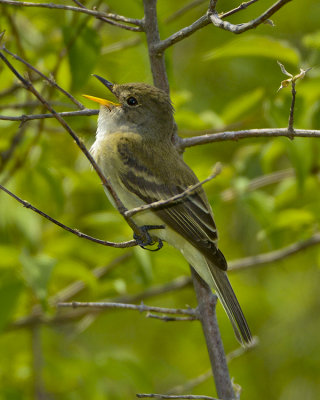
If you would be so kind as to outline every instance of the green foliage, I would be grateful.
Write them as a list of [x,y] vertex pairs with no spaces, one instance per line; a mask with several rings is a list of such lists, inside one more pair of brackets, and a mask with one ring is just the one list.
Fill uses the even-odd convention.
[[[183,257],[167,245],[159,252],[151,253],[136,249],[116,249],[100,246],[74,236],[40,217],[0,191],[0,327],[1,331],[0,400],[36,399],[34,382],[42,381],[46,397],[64,400],[100,399],[121,400],[134,398],[136,392],[165,392],[208,370],[209,363],[200,326],[197,322],[164,323],[129,311],[108,311],[63,321],[72,310],[55,310],[56,294],[75,301],[123,300],[190,273]],[[320,121],[319,25],[320,15],[319,0],[308,0],[301,2],[290,2],[272,18],[276,26],[264,24],[239,36],[208,26],[166,51],[166,61],[176,119],[182,136],[194,135],[200,130],[287,127],[291,98],[290,87],[277,91],[284,76],[276,62],[280,60],[291,74],[298,74],[300,67],[313,69],[296,86],[295,128],[319,129]],[[219,246],[229,261],[274,250],[308,238],[320,228],[320,145],[318,139],[257,138],[210,144],[187,149],[183,157],[201,179],[208,176],[215,162],[220,161],[224,166],[222,173],[205,187],[213,209],[220,236]],[[320,340],[319,298],[320,258],[318,246],[270,265],[229,275],[254,334],[260,337],[260,346],[230,363],[231,376],[242,386],[244,399],[315,400],[319,398]],[[130,240],[133,234],[107,200],[99,180],[72,140],[55,120],[35,121],[22,124],[0,120],[0,181],[16,194],[65,224],[96,237],[112,241]],[[143,81],[152,82],[144,34],[125,31],[83,14],[38,8],[17,8],[1,5],[0,18],[1,29],[6,29],[5,42],[7,48],[25,58],[46,75],[54,73],[57,82],[88,107],[95,107],[80,95],[86,93],[101,97],[111,96],[90,74],[95,73],[115,82]],[[165,19],[185,5],[185,1],[160,0],[158,6],[160,35],[164,38],[193,22],[207,11],[206,1],[170,23]],[[35,98],[20,88],[0,97],[1,115],[42,114],[43,108],[30,102]],[[168,307],[196,306],[193,289],[189,288],[143,299],[147,304]],[[93,143],[97,117],[79,117],[66,119],[88,147]],[[42,79],[35,85],[58,111],[75,110],[74,105],[60,93],[43,83]],[[140,19],[143,14],[142,1],[113,1],[108,1],[109,11]],[[228,19],[239,24],[260,15],[273,1],[258,2]],[[231,326],[219,305],[218,318],[227,353],[237,347]],[[21,327],[22,319],[40,311],[48,320],[58,314],[60,323]],[[0,63],[0,94],[17,82],[10,71]],[[212,379],[194,388],[192,393],[214,395]],[[221,2],[225,11],[240,5],[234,1]],[[10,58],[21,74],[26,74],[25,66]],[[29,103],[23,108],[2,108],[8,104]],[[83,285],[84,289],[73,295],[74,285]],[[97,276],[105,266],[108,272],[101,278]],[[126,255],[125,259],[113,265],[115,258]],[[86,1],[85,5],[91,9],[97,3]],[[14,142],[12,154],[4,158]],[[275,179],[278,172],[284,172],[281,178]]]

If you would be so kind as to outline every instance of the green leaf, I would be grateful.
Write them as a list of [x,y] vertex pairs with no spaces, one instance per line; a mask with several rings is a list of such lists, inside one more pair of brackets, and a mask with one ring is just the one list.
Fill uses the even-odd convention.
[[0,332],[4,328],[10,319],[12,315],[15,310],[16,305],[19,299],[19,296],[23,288],[23,283],[19,280],[12,276],[8,277],[1,276],[0,285],[0,301],[2,305],[0,308]]
[[54,259],[44,254],[40,254],[35,256],[32,256],[25,251],[23,251],[20,257],[21,262],[23,267],[23,276],[28,284],[31,288],[35,294],[38,299],[43,300],[47,297],[47,288],[49,280],[51,276],[52,271],[56,263]]
[[86,27],[81,30],[81,35],[75,37],[76,30],[71,26],[65,26],[63,30],[65,45],[70,48],[68,53],[68,57],[71,75],[71,90],[77,90],[85,85],[97,62],[100,55],[101,44],[101,40],[97,32],[93,29],[89,27]]
[[209,52],[205,56],[205,60],[215,60],[226,57],[246,57],[250,56],[263,57],[279,60],[296,65],[299,64],[299,53],[285,41],[276,40],[267,36],[253,35],[247,35],[230,41],[223,45]]

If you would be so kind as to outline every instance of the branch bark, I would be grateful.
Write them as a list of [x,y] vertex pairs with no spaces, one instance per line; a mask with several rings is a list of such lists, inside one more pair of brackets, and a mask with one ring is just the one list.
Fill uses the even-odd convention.
[[200,320],[202,325],[203,331],[205,337],[213,374],[217,392],[219,398],[226,400],[235,400],[235,395],[229,373],[225,353],[222,342],[215,311],[217,301],[217,297],[212,292],[210,288],[195,271],[191,266],[192,279],[198,302],[198,311]]
[[160,36],[158,27],[157,10],[157,0],[143,0],[145,17],[144,15],[144,29],[146,36],[147,41],[150,64],[153,78],[154,85],[169,93],[169,84],[165,64],[164,57],[163,53],[158,51],[157,47],[160,42]]
[[[95,17],[115,26],[133,31],[142,31],[142,21],[138,19],[134,19],[125,17],[117,14],[101,12],[102,11],[91,10],[84,7],[78,7],[66,5],[50,3],[37,3],[21,1],[7,0],[0,0],[0,4],[21,7],[32,7],[47,8],[57,10],[65,10],[82,13]],[[113,23],[112,21],[122,22],[128,24],[136,26],[133,27],[129,27],[125,25],[117,23]]]
[[249,22],[240,24],[232,24],[227,21],[223,21],[216,10],[216,5],[219,0],[211,0],[209,9],[208,14],[210,19],[214,26],[226,30],[235,34],[240,34],[248,30],[255,28],[266,21],[275,13],[287,3],[293,0],[280,0],[258,17],[254,19]]
[[230,141],[230,140],[235,141],[242,139],[258,138],[265,137],[269,138],[280,137],[286,137],[290,139],[294,137],[320,138],[320,130],[313,130],[295,129],[293,134],[288,128],[267,128],[263,129],[255,129],[235,131],[228,131],[212,134],[205,134],[188,138],[181,138],[177,144],[180,150],[190,147],[200,145],[217,142]]

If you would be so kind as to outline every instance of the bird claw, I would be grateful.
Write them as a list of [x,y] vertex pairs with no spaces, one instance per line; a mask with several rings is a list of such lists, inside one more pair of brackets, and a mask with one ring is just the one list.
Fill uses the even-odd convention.
[[[143,231],[144,237],[140,236],[135,233],[134,232],[133,237],[141,248],[142,248],[149,251],[156,251],[160,250],[163,246],[163,243],[161,239],[156,240],[158,241],[153,240],[149,233],[149,230],[156,229],[165,229],[164,225],[146,225],[139,227],[139,228],[142,233]],[[150,249],[145,246],[151,246],[157,243],[157,248],[155,249]]]

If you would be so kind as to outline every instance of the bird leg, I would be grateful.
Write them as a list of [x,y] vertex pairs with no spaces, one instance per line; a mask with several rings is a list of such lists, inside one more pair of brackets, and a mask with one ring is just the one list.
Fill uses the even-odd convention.
[[[156,251],[160,250],[163,246],[163,244],[162,240],[158,238],[156,241],[153,239],[149,233],[149,230],[156,229],[163,229],[166,227],[163,225],[144,225],[140,227],[139,226],[140,231],[144,234],[140,236],[135,233],[134,232],[133,237],[141,248],[151,251]],[[156,249],[150,249],[145,246],[150,246],[155,244],[156,242],[158,246]]]

